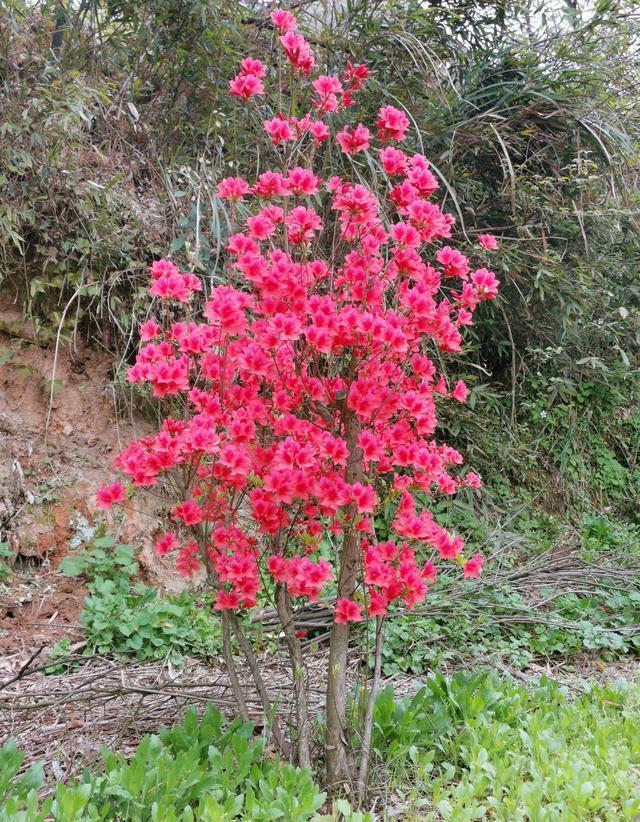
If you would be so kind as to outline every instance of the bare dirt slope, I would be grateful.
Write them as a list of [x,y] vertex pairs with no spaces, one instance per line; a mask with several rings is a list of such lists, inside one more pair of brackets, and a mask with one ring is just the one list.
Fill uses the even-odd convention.
[[[78,620],[85,592],[80,581],[62,576],[56,569],[67,551],[81,550],[85,538],[105,516],[95,510],[94,495],[98,486],[115,478],[112,466],[113,456],[134,436],[139,436],[147,425],[144,420],[117,412],[111,382],[113,365],[109,356],[66,342],[59,347],[54,376],[54,350],[13,335],[0,333],[0,543],[8,544],[11,554],[12,575],[9,585],[0,588],[0,669],[11,655],[12,667],[41,644],[52,645],[65,635],[77,640],[80,635]],[[122,541],[136,543],[149,576],[166,588],[175,585],[174,577],[153,558],[151,540],[158,525],[157,510],[151,501],[146,512],[129,510],[122,519],[109,521],[109,531]],[[11,313],[0,308],[0,327],[7,328]],[[15,329],[25,337],[29,329]]]

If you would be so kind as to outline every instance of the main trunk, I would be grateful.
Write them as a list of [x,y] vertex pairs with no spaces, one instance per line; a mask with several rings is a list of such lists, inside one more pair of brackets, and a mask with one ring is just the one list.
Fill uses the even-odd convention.
[[[349,625],[334,623],[331,632],[327,684],[325,749],[328,787],[331,793],[337,793],[350,780],[346,720],[347,686],[346,677],[349,642]],[[358,566],[360,561],[360,535],[351,520],[345,529],[340,561],[337,591],[337,598],[351,598],[356,587]],[[348,412],[345,422],[346,441],[349,453],[345,477],[348,483],[361,481],[363,473],[361,450],[358,445],[359,422],[355,416]]]

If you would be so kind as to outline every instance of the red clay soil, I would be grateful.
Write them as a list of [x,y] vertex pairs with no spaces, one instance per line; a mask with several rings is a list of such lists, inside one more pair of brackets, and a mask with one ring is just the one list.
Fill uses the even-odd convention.
[[30,577],[14,574],[8,590],[0,595],[0,653],[15,655],[18,660],[23,660],[41,646],[52,647],[59,639],[68,638],[73,642],[81,640],[80,614],[87,591],[80,579],[66,577],[53,572],[46,574],[36,574]]
[[[79,580],[68,579],[54,570],[68,551],[71,538],[78,544],[73,550],[82,550],[82,534],[104,519],[104,513],[95,511],[94,494],[99,485],[117,478],[111,466],[114,455],[134,436],[140,436],[146,424],[138,418],[123,419],[116,409],[111,385],[112,358],[79,345],[61,344],[55,369],[55,389],[49,415],[51,383],[55,351],[24,339],[0,332],[0,542],[8,543],[11,554],[12,577],[8,584],[0,585],[0,653],[21,657],[44,643],[51,645],[63,637],[79,640],[79,616],[85,591]],[[122,520],[107,519],[108,530],[120,541],[133,543],[142,549],[140,558],[149,578],[163,585],[162,568],[158,568],[151,549],[152,535],[157,526],[157,506],[150,502],[145,512],[131,511]],[[16,311],[0,304],[0,328],[8,328]],[[166,570],[167,587],[171,587],[173,574]]]

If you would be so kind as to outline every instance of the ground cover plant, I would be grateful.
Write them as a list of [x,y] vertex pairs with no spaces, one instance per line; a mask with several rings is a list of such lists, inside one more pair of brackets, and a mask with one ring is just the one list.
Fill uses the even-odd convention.
[[500,679],[492,670],[474,674],[458,673],[449,680],[439,674],[430,675],[424,688],[401,701],[394,701],[390,687],[381,694],[376,706],[373,748],[382,771],[380,781],[408,819],[463,821],[490,818],[513,822],[520,820],[634,820],[640,811],[638,687],[622,681],[617,685],[572,692],[545,678],[528,686],[507,678]]
[[[212,602],[200,602],[189,590],[177,595],[159,596],[155,588],[136,579],[139,569],[132,546],[116,544],[112,537],[96,537],[80,554],[65,557],[61,565],[62,572],[71,576],[81,575],[86,579],[89,595],[85,598],[81,618],[86,637],[86,653],[123,655],[136,660],[167,659],[179,665],[184,655],[214,657],[219,655],[221,648],[219,624],[210,614]],[[54,647],[54,656],[62,661],[69,652],[70,644],[66,639]]]
[[640,811],[640,734],[638,686],[625,683],[572,692],[545,678],[526,686],[488,670],[473,674],[459,673],[449,679],[434,673],[414,695],[395,700],[390,686],[379,693],[374,710],[372,757],[377,813],[357,812],[344,798],[334,802],[328,814],[324,795],[309,774],[265,756],[263,741],[254,738],[252,726],[239,720],[229,723],[211,706],[200,720],[192,710],[181,723],[142,740],[130,758],[104,750],[101,763],[77,781],[58,782],[44,801],[38,794],[44,780],[40,763],[19,776],[23,756],[13,740],[0,749],[0,820],[20,822],[129,819],[136,822],[151,820],[266,820],[371,822],[375,819],[446,820],[453,822],[490,818],[513,822],[517,820],[634,820]]
[[81,780],[67,784],[59,781],[49,799],[41,800],[38,793],[44,782],[42,764],[33,764],[26,773],[18,775],[24,756],[12,740],[0,749],[0,818],[5,822],[41,822],[51,819],[61,822],[80,820],[130,820],[134,822],[195,822],[211,822],[236,819],[249,820],[310,820],[323,803],[324,795],[314,784],[309,773],[264,756],[264,742],[254,738],[252,725],[238,720],[228,724],[215,708],[209,707],[200,720],[194,711],[187,714],[183,723],[142,740],[130,759],[116,752],[103,751],[101,766],[92,773],[86,770]]

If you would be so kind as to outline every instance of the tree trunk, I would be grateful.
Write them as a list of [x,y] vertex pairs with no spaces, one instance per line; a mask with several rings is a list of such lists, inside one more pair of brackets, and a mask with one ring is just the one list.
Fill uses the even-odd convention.
[[243,691],[238,676],[232,649],[230,631],[230,626],[229,613],[223,610],[221,619],[222,625],[223,649],[223,654],[232,691],[238,707],[239,714],[244,722],[249,721],[249,716]]
[[[282,756],[288,756],[289,746],[281,731],[277,716],[271,705],[265,684],[260,672],[257,660],[251,646],[244,633],[236,612],[224,610],[222,616],[223,651],[233,695],[238,705],[240,716],[245,720],[249,717],[244,696],[237,672],[232,652],[230,631],[233,630],[238,644],[248,665],[262,704],[265,721],[270,729],[274,740]],[[207,534],[202,526],[197,526],[195,530],[197,534],[208,581],[215,590],[219,590],[220,586],[217,575],[209,555]]]
[[289,746],[281,731],[276,712],[269,699],[266,687],[260,671],[258,662],[252,648],[243,631],[236,613],[228,610],[230,625],[236,635],[236,639],[249,667],[263,707],[263,712],[276,744],[281,754],[286,757],[289,755]]
[[[327,683],[325,752],[328,790],[335,795],[350,781],[346,719],[347,691],[346,674],[349,643],[349,625],[333,623],[331,631]],[[360,561],[360,535],[351,520],[345,529],[341,554],[336,598],[351,598],[356,587],[358,566]],[[358,445],[360,426],[358,419],[351,412],[346,412],[345,425],[346,440],[349,456],[345,476],[347,482],[352,483],[361,481],[363,475],[362,452]],[[355,507],[351,506],[350,514],[355,516]]]
[[276,587],[276,605],[279,617],[285,636],[286,643],[288,648],[294,682],[294,689],[296,708],[297,730],[297,765],[302,768],[311,768],[310,741],[310,733],[306,676],[306,669],[304,663],[300,641],[296,635],[290,598],[286,589],[280,582]]
[[357,793],[360,804],[364,801],[366,793],[370,758],[373,723],[375,704],[379,690],[382,661],[383,637],[383,628],[384,616],[378,616],[376,623],[375,652],[374,674],[368,698],[363,728],[362,748],[357,787]]

